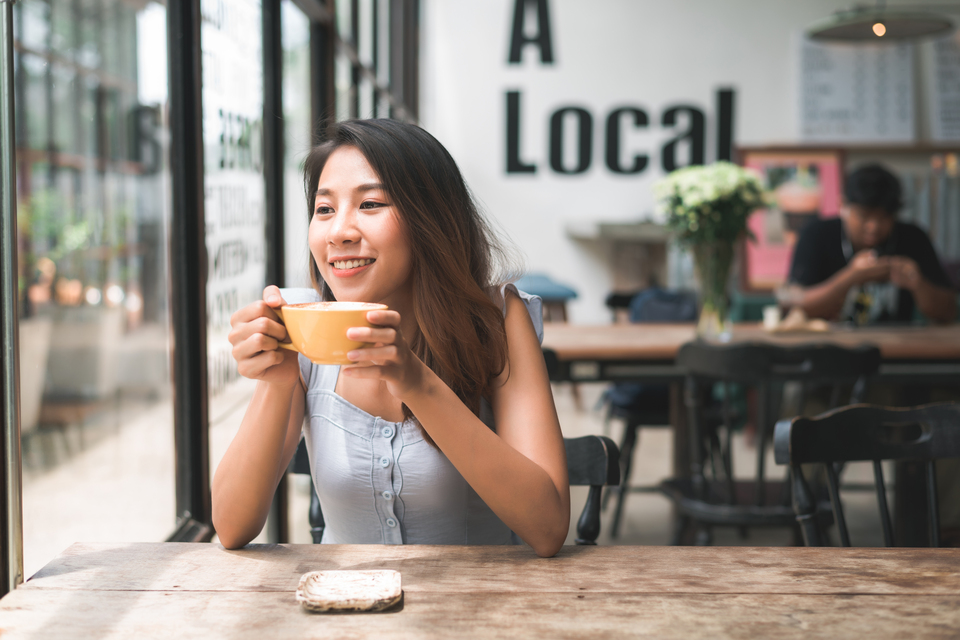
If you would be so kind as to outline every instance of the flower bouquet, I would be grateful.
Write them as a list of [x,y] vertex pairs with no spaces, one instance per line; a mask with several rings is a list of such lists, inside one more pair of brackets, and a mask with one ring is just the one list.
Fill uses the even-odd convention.
[[702,304],[697,334],[704,338],[728,340],[730,336],[729,306],[726,287],[737,241],[745,234],[750,235],[747,229],[747,219],[753,211],[765,205],[765,192],[761,179],[755,172],[724,161],[705,166],[691,166],[674,171],[654,185],[654,193],[666,214],[666,224],[680,244],[690,249],[701,288]]

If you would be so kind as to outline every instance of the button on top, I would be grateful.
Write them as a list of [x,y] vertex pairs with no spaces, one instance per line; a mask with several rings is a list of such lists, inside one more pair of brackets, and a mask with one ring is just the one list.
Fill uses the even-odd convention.
[[382,493],[382,497],[386,500],[390,500],[393,498],[393,494],[389,491],[383,491]]
[[389,466],[391,461],[388,457],[384,456],[385,457],[381,457],[380,462],[381,466],[385,468]]
[[388,426],[382,429],[382,436],[385,438],[390,438],[393,436],[394,432],[393,428]]
[[393,518],[389,518],[386,520],[386,524],[390,527],[396,527],[397,523],[397,521]]

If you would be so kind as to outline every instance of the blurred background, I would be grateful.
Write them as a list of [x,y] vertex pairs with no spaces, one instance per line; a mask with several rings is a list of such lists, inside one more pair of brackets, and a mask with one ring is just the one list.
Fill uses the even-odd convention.
[[[238,376],[226,337],[231,313],[259,297],[264,285],[307,286],[307,216],[299,167],[326,122],[353,117],[393,117],[419,123],[448,147],[485,212],[525,258],[527,270],[558,290],[562,304],[552,317],[578,324],[610,323],[609,295],[659,284],[679,289],[694,287],[692,261],[670,242],[650,186],[675,168],[727,159],[760,170],[776,198],[749,223],[758,239],[737,262],[735,312],[752,319],[785,280],[790,252],[805,219],[838,215],[841,178],[848,167],[877,160],[897,171],[906,189],[904,217],[926,229],[955,279],[960,255],[960,42],[951,25],[960,17],[960,3],[899,2],[902,12],[931,11],[947,24],[927,37],[828,41],[814,36],[838,25],[835,12],[852,8],[840,0],[679,0],[671,3],[642,0],[214,0],[150,2],[139,0],[20,0],[14,8],[21,385],[25,561],[27,577],[74,541],[187,539],[185,523],[209,523],[208,482],[242,415],[253,386]],[[272,520],[260,539],[306,541],[307,479],[299,477],[282,487],[279,501],[290,500],[291,523]],[[604,387],[583,385],[583,398],[557,391],[566,436],[600,431],[602,418],[589,410]],[[177,311],[179,270],[189,268],[205,306],[188,318]],[[180,375],[173,347],[193,335],[206,352],[181,355],[203,381]],[[202,241],[191,262],[181,263],[178,230],[189,226]],[[667,505],[654,505],[664,517],[640,541],[667,542]],[[171,149],[185,126],[198,129],[200,144]],[[189,68],[201,70],[189,87],[173,84]],[[177,412],[184,402],[200,408],[194,421]]]

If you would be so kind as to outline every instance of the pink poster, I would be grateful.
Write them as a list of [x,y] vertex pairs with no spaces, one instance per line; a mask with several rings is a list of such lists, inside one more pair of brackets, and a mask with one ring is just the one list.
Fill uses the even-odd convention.
[[770,192],[771,207],[754,212],[748,220],[748,227],[756,238],[755,242],[747,241],[744,254],[743,285],[747,291],[771,291],[785,283],[788,274],[794,246],[803,227],[813,219],[839,216],[842,190],[841,159],[839,151],[745,149],[740,151],[742,164],[759,172]]

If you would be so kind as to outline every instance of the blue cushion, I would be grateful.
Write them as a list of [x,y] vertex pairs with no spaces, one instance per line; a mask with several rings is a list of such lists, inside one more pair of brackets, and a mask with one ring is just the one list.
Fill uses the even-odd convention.
[[686,291],[672,291],[656,288],[650,288],[635,295],[630,304],[630,321],[636,323],[683,322],[696,321],[698,314],[697,297],[694,292]]
[[575,298],[578,296],[577,292],[571,288],[554,281],[545,274],[529,273],[515,282],[517,288],[527,293],[538,296],[545,301],[567,300]]

